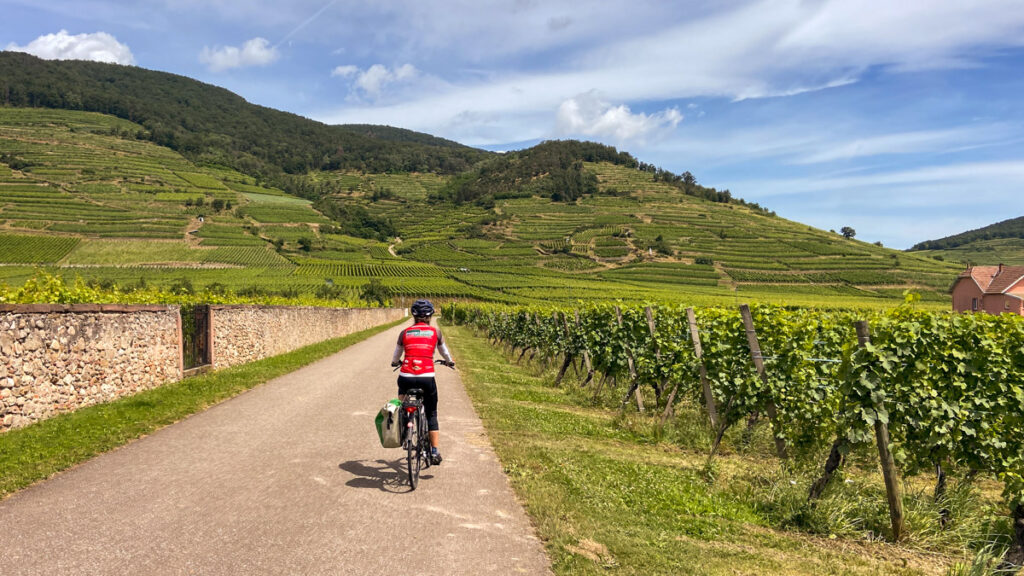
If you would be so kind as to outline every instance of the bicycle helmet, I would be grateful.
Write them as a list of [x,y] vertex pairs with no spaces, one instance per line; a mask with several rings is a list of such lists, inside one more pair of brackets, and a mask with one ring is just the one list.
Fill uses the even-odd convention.
[[411,313],[414,318],[430,318],[434,313],[434,308],[432,303],[428,300],[422,300],[422,299],[414,302],[411,307]]

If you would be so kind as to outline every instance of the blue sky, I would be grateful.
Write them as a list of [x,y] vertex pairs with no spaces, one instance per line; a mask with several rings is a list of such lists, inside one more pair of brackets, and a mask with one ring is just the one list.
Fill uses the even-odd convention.
[[711,1],[613,0],[585,3],[556,0],[385,0],[364,3],[345,0],[120,0],[0,0],[0,48],[25,51],[47,58],[76,58],[118,62],[185,75],[233,90],[250,101],[332,123],[380,123],[418,130],[493,150],[508,150],[551,138],[584,138],[616,145],[644,160],[677,172],[689,170],[702,182],[776,210],[780,215],[825,229],[854,226],[860,238],[898,248],[1024,214],[1024,0],[952,1],[723,0]]

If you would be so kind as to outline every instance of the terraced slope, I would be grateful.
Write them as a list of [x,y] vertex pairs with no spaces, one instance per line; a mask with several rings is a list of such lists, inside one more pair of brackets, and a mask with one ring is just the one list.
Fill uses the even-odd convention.
[[999,238],[995,239],[977,240],[955,247],[939,250],[931,250],[913,251],[919,255],[967,265],[996,265],[1002,263],[1008,265],[1024,266],[1024,238]]
[[1011,265],[1024,265],[1024,216],[1006,220],[981,228],[939,239],[922,242],[910,249],[922,255],[963,264],[986,265],[996,265],[1001,263]]
[[369,201],[374,185],[366,184],[349,198],[390,219],[407,235],[398,252],[406,258],[456,267],[452,276],[468,284],[495,289],[525,299],[601,298],[611,296],[629,298],[690,298],[694,295],[736,295],[756,299],[792,299],[825,302],[830,299],[901,298],[905,289],[913,289],[934,302],[944,301],[957,267],[929,258],[906,254],[825,232],[741,205],[710,202],[682,194],[673,185],[653,181],[652,174],[603,162],[585,166],[598,177],[600,193],[566,204],[535,197],[497,200],[492,210],[469,203],[452,212],[448,205],[426,205],[404,198]]
[[[0,262],[0,279],[15,285],[34,274],[33,264],[96,281],[126,284],[140,281],[168,286],[187,278],[196,288],[216,284],[232,289],[312,292],[326,285],[353,288],[364,285],[385,254],[391,265],[380,273],[390,278],[421,278],[424,265],[395,261],[381,243],[319,233],[320,226],[331,222],[311,207],[310,202],[258,184],[255,180],[230,169],[198,166],[171,150],[134,137],[142,127],[113,117],[93,113],[52,110],[0,108]],[[364,263],[363,274],[314,275],[297,263],[304,239],[327,257]],[[440,270],[430,266],[433,277],[444,277]]]
[[391,224],[401,237],[384,242],[333,233],[338,227],[310,203],[228,168],[198,165],[174,151],[137,138],[143,127],[113,117],[72,111],[0,108],[0,265],[0,281],[17,284],[34,273],[33,265],[99,282],[175,285],[187,279],[193,286],[280,292],[357,291],[372,279],[379,279],[394,297],[472,298],[514,302],[586,299],[665,300],[703,303],[759,300],[820,305],[885,305],[902,300],[903,291],[911,288],[938,305],[949,301],[945,293],[959,269],[957,265],[870,245],[779,218],[755,207],[709,201],[681,193],[679,188],[624,164],[584,163],[582,170],[597,179],[597,190],[570,203],[517,193],[487,202],[455,204],[441,199],[450,177],[431,173],[317,172],[307,178],[338,192],[329,199]]

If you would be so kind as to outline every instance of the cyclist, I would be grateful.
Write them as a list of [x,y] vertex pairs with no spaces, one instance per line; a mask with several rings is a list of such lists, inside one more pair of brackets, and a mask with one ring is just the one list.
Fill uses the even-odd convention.
[[439,449],[439,429],[437,415],[438,396],[434,370],[434,354],[436,349],[444,359],[444,364],[450,367],[455,365],[439,328],[430,326],[430,320],[435,311],[432,303],[427,300],[418,300],[411,305],[411,314],[414,320],[413,325],[403,330],[399,335],[391,365],[395,367],[401,366],[398,379],[399,398],[404,400],[405,393],[410,389],[417,388],[424,390],[423,402],[428,425],[432,464],[440,464],[442,459]]

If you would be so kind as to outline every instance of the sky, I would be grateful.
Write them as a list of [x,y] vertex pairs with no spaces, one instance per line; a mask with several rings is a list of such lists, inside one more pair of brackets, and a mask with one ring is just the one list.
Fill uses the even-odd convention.
[[234,91],[247,100],[328,123],[375,123],[417,130],[497,152],[522,148],[547,139],[578,138],[611,144],[672,172],[691,171],[701,183],[766,206],[784,217],[827,230],[852,226],[860,239],[900,248],[1024,214],[1024,0],[859,0],[605,0],[590,2],[555,0],[378,0],[370,3],[341,0],[0,0],[0,49],[28,52],[44,58],[99,60],[181,74]]

